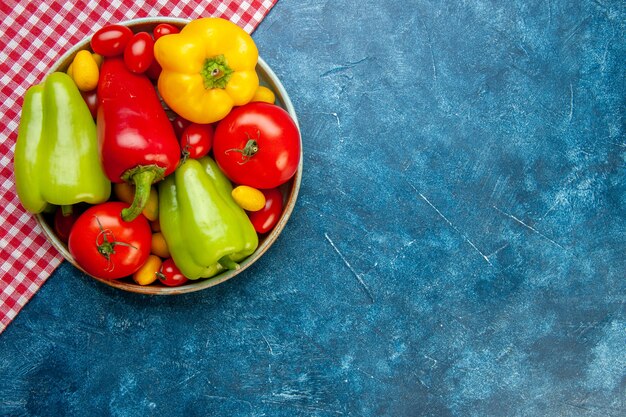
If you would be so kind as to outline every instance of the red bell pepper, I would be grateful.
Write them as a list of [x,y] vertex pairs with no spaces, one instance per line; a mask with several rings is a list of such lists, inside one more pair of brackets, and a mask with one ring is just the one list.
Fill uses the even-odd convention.
[[151,184],[159,181],[174,171],[179,163],[181,152],[176,135],[156,92],[155,88],[146,75],[132,73],[127,69],[123,60],[118,58],[108,58],[102,63],[98,87],[99,104],[97,118],[98,138],[101,161],[106,174],[112,182],[119,183],[124,181],[135,185],[135,193],[132,205],[122,212],[122,218],[127,221],[131,221],[139,215],[148,200]]

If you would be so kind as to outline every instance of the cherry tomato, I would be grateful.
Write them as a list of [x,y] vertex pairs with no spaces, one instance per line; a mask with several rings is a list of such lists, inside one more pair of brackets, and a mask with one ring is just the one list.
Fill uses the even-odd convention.
[[94,90],[86,92],[80,92],[84,100],[88,107],[91,114],[94,119],[97,117],[98,102],[97,93],[97,89],[94,89]]
[[175,264],[172,258],[167,258],[162,264],[160,271],[158,275],[159,281],[164,285],[173,287],[182,285],[189,280],[183,275]]
[[200,158],[208,154],[211,148],[213,142],[214,130],[213,126],[210,124],[204,124],[190,123],[184,130],[181,136],[180,141],[182,151],[190,158],[195,159]]
[[261,210],[247,213],[255,229],[259,233],[266,233],[274,227],[280,218],[283,210],[283,197],[281,192],[276,188],[272,189],[262,190],[266,200],[265,206]]
[[253,102],[235,108],[223,119],[218,123],[214,138],[213,151],[217,164],[230,180],[238,184],[245,185],[260,189],[274,188],[284,183],[294,175],[299,165],[301,149],[299,132],[295,123],[287,111],[276,105],[263,102]]
[[153,33],[154,39],[155,41],[159,39],[160,37],[171,34],[175,34],[180,32],[180,29],[170,24],[165,23],[161,23],[154,28]]
[[63,242],[67,243],[69,236],[71,230],[73,225],[79,216],[74,210],[69,216],[64,216],[60,207],[55,211],[54,223],[54,227],[57,237]]
[[175,133],[178,138],[182,138],[181,137],[185,128],[191,124],[191,122],[184,118],[180,116],[176,116],[172,122],[171,122],[174,129]]
[[131,275],[139,269],[145,262],[150,254],[152,233],[148,222],[145,217],[140,216],[130,222],[126,222],[121,219],[121,211],[130,205],[120,202],[107,202],[99,205],[92,206],[79,216],[72,228],[69,237],[68,248],[77,263],[88,273],[96,277],[104,279],[116,279]]
[[121,55],[124,51],[128,43],[133,36],[132,30],[125,26],[112,24],[105,26],[97,31],[93,36],[91,40],[91,47],[94,52],[105,57],[111,57]]
[[150,66],[154,59],[154,41],[148,32],[139,32],[133,36],[127,44],[124,53],[124,61],[127,67],[131,72],[138,73],[144,73]]
[[170,258],[170,253],[167,244],[163,235],[161,232],[157,232],[152,235],[151,253],[158,256],[162,258]]
[[236,203],[242,208],[247,211],[259,211],[265,207],[266,200],[263,192],[257,189],[244,185],[240,185],[231,190],[231,195]]
[[152,62],[148,68],[145,72],[148,77],[153,81],[157,81],[162,71],[162,68],[156,59],[153,59]]
[[158,219],[154,221],[152,221],[151,220],[150,225],[153,232],[160,232],[161,230],[160,223]]
[[150,255],[147,260],[132,276],[133,280],[140,285],[149,285],[156,281],[158,277],[158,274],[162,264],[161,258],[155,255]]

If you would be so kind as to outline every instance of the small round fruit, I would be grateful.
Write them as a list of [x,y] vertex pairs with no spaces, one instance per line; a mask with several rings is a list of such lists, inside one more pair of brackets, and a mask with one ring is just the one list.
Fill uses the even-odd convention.
[[188,280],[180,271],[178,267],[175,264],[172,258],[167,258],[162,264],[158,277],[159,281],[164,285],[173,287],[178,286],[185,284]]
[[264,194],[259,190],[249,186],[241,185],[234,188],[231,193],[233,198],[238,205],[245,210],[253,212],[260,210],[265,206],[266,200]]
[[157,280],[160,269],[162,263],[161,258],[155,255],[150,255],[146,261],[140,269],[135,272],[132,276],[133,280],[138,284],[143,286],[151,284]]

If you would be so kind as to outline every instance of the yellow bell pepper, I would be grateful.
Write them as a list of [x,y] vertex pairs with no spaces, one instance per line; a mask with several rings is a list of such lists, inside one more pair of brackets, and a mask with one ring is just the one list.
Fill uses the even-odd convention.
[[220,18],[201,18],[192,21],[183,28],[180,33],[163,36],[157,40],[154,47],[155,57],[162,68],[158,81],[158,90],[166,104],[180,116],[195,123],[206,124],[218,121],[225,117],[233,107],[243,105],[251,101],[260,85],[256,69],[258,58],[258,50],[251,36],[233,22]]

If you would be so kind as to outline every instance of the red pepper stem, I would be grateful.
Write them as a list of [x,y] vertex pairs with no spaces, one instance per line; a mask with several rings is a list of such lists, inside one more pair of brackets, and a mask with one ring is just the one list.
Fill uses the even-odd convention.
[[135,185],[135,192],[133,201],[131,206],[122,210],[121,216],[124,221],[130,222],[140,215],[148,201],[152,184],[163,178],[164,168],[154,165],[152,166],[141,166],[126,172],[122,178],[126,181]]

